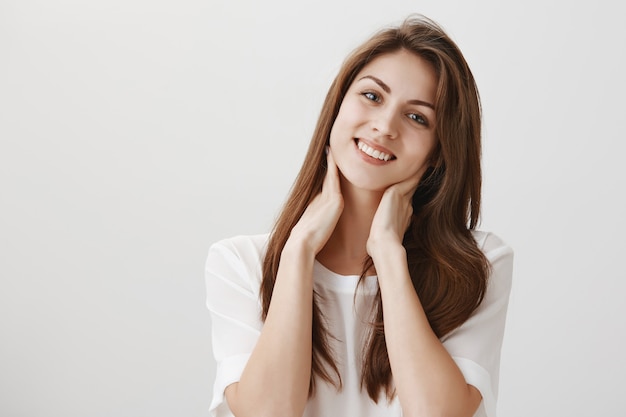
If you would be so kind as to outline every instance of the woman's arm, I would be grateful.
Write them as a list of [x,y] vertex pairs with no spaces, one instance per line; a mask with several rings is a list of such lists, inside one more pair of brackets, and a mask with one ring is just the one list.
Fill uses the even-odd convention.
[[382,298],[386,343],[397,393],[405,416],[473,416],[480,403],[482,397],[476,388],[467,384],[463,375],[454,361],[432,330],[410,279],[404,247],[395,245],[388,245],[385,250],[376,256],[375,262]]
[[303,248],[295,245],[287,245],[283,251],[270,306],[261,334],[239,381],[227,387],[225,393],[231,411],[238,417],[253,416],[293,416],[302,415],[308,396],[311,367],[312,283],[313,256]]
[[412,212],[411,197],[416,185],[414,179],[393,186],[386,190],[373,221],[366,249],[374,261],[382,298],[385,338],[395,387],[405,416],[447,416],[472,416],[480,405],[481,395],[477,389],[466,383],[463,375],[432,329],[412,284],[408,269],[405,250],[402,244],[402,237],[409,223]]
[[312,338],[313,266],[316,255],[326,243],[335,227],[343,208],[343,199],[341,195],[337,169],[332,156],[327,153],[328,171],[323,183],[322,192],[313,199],[292,231],[283,250],[268,313],[257,343],[239,381],[227,387],[225,393],[231,411],[238,417],[255,416],[290,417],[302,415],[308,399],[311,372]]

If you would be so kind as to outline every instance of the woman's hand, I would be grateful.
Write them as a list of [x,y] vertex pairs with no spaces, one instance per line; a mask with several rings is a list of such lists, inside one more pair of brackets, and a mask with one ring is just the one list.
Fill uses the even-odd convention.
[[403,237],[409,225],[413,211],[412,204],[412,197],[418,185],[421,175],[416,175],[393,185],[386,189],[380,202],[372,222],[366,248],[369,255],[375,260],[380,251],[396,247],[402,244]]
[[302,416],[309,397],[312,365],[313,297],[313,273],[315,257],[324,246],[333,232],[343,209],[343,199],[340,189],[338,169],[329,150],[327,157],[328,169],[323,182],[321,191],[309,203],[301,217],[293,228],[282,252],[271,297],[271,302],[259,337],[239,381],[228,386],[224,392],[234,416]]
[[391,186],[385,190],[373,219],[367,244],[367,252],[373,259],[381,295],[385,341],[392,375],[398,398],[405,415],[473,415],[481,401],[481,392],[467,383],[461,371],[433,330],[411,279],[406,251],[402,244],[403,237],[413,215],[412,198],[421,177],[416,176]]
[[333,158],[331,149],[327,147],[327,172],[324,179],[321,192],[311,201],[300,219],[292,230],[287,243],[299,242],[303,244],[316,255],[320,252],[330,237],[335,228],[344,206],[343,197],[341,193],[338,169]]

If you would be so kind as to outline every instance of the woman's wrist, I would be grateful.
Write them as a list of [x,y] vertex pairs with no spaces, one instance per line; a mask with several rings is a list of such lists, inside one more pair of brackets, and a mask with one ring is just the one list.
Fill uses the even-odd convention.
[[281,253],[281,263],[284,261],[293,259],[305,262],[306,263],[312,265],[315,259],[316,253],[309,243],[306,239],[299,239],[292,236],[286,242]]
[[372,258],[376,265],[381,264],[387,260],[392,259],[406,258],[406,251],[402,243],[391,240],[386,241],[368,242],[368,253]]
[[392,243],[386,246],[382,246],[370,255],[372,257],[381,288],[393,282],[400,283],[407,279],[411,280],[408,271],[408,265],[407,261],[406,250],[403,245]]

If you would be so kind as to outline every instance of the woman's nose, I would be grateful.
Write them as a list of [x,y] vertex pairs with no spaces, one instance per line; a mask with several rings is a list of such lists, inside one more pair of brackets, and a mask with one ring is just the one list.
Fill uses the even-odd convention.
[[397,116],[395,110],[391,109],[381,109],[377,114],[373,122],[373,128],[379,135],[384,136],[390,138],[396,138],[398,133],[397,130],[398,130],[397,123],[398,123]]

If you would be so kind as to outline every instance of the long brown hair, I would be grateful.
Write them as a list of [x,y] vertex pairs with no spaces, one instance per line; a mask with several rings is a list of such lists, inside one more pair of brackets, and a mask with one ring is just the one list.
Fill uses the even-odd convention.
[[[302,167],[272,231],[263,263],[263,278],[261,286],[262,316],[264,321],[269,308],[282,250],[293,228],[314,196],[320,192],[325,172],[325,147],[345,93],[361,69],[378,56],[402,50],[411,51],[431,63],[438,76],[438,82],[435,101],[437,143],[430,164],[413,197],[413,216],[403,241],[407,254],[410,276],[433,331],[440,338],[463,323],[483,300],[490,265],[470,233],[479,221],[481,181],[480,153],[481,112],[479,96],[473,76],[460,50],[437,24],[422,16],[410,16],[401,25],[381,30],[350,54],[344,62],[328,92]],[[390,399],[394,394],[391,370],[385,342],[382,303],[380,289],[373,304],[374,318],[368,340],[364,347],[361,383],[373,400],[377,402],[382,389]],[[341,389],[341,377],[328,343],[329,338],[318,299],[313,297],[312,366],[310,392],[314,393],[316,376]],[[369,258],[364,265],[362,278],[373,262]]]

